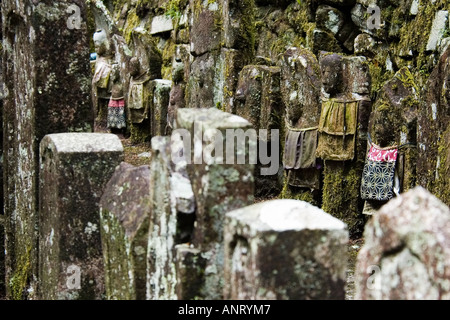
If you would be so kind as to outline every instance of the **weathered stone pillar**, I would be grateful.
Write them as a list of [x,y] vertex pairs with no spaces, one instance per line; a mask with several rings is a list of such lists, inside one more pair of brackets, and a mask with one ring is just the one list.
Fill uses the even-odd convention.
[[425,187],[446,204],[450,206],[450,97],[450,93],[449,89],[450,83],[450,47],[448,47],[441,57],[437,65],[431,74],[427,83],[424,98],[420,105],[418,117],[417,144],[418,144],[417,169],[417,181],[421,186]]
[[79,131],[93,131],[93,115],[90,97],[90,83],[91,73],[89,61],[89,45],[85,1],[20,1],[6,0],[1,2],[3,25],[3,74],[5,89],[3,122],[4,136],[4,176],[7,261],[6,273],[8,297],[18,299],[33,295],[36,291],[35,282],[37,278],[37,215],[39,142],[48,133]]
[[[234,105],[232,109],[235,114],[242,117],[250,122],[254,129],[258,131],[258,135],[261,145],[263,142],[269,144],[272,132],[271,130],[278,130],[278,138],[276,142],[278,145],[278,150],[272,152],[279,151],[276,155],[278,160],[276,173],[269,175],[264,175],[260,174],[260,169],[265,166],[260,163],[256,164],[255,181],[255,196],[260,197],[275,196],[279,194],[282,188],[283,170],[281,163],[281,148],[283,137],[283,126],[284,110],[281,97],[280,82],[281,72],[279,67],[260,65],[246,65],[239,74],[239,80],[237,86]],[[267,134],[264,138],[259,135],[261,129],[266,130]],[[268,151],[271,148],[266,147]]]
[[[147,261],[147,299],[154,300],[185,299],[177,295],[177,264],[183,263],[176,258],[176,245],[191,242],[195,216],[195,202],[191,184],[187,176],[185,161],[172,161],[174,153],[184,144],[173,141],[168,137],[157,136],[152,138],[152,150],[151,173],[152,178],[150,191],[151,207],[152,212],[149,227]],[[191,284],[184,284],[185,287]]]
[[123,161],[116,170],[106,186],[100,202],[100,228],[105,276],[106,300],[144,300],[146,296],[146,275],[149,219],[151,212],[150,189],[151,179],[149,166],[135,167]]
[[38,298],[47,300],[62,299],[81,299],[85,300],[102,299],[105,293],[102,248],[100,233],[100,224],[99,205],[101,196],[107,183],[113,175],[115,169],[123,159],[123,147],[117,135],[94,133],[62,133],[46,135],[40,144],[40,152],[39,223],[39,274]]
[[224,299],[284,299],[315,299],[319,300],[332,299],[345,299],[348,230],[344,223],[306,202],[295,200],[273,200],[232,211],[226,214],[224,237],[225,245],[225,257],[224,276],[225,282]]
[[417,187],[390,201],[379,210],[367,223],[364,234],[365,243],[358,254],[355,274],[356,300],[450,300],[450,288],[449,284],[450,272],[450,209],[425,189],[421,187]]
[[[188,135],[182,138],[184,142],[191,146],[190,151],[185,150],[188,163],[187,169],[192,185],[196,203],[196,220],[192,243],[196,249],[200,249],[202,257],[206,260],[205,265],[203,282],[201,288],[196,296],[208,299],[221,299],[223,295],[223,239],[224,217],[226,212],[252,204],[254,197],[254,180],[253,176],[254,166],[249,160],[250,156],[250,150],[256,151],[256,131],[251,132],[251,124],[243,118],[213,108],[207,109],[196,109],[186,108],[178,110],[177,123],[178,133]],[[248,143],[242,135],[253,133],[253,138]]]
[[[3,180],[3,161],[0,165],[0,297],[5,295],[5,238],[4,229],[4,203]],[[0,113],[0,154],[3,158],[3,99],[4,95],[3,90],[3,66],[0,62],[0,110],[2,110]],[[0,7],[0,56],[2,56],[3,47],[2,42],[3,42],[2,31],[2,25],[1,4]]]

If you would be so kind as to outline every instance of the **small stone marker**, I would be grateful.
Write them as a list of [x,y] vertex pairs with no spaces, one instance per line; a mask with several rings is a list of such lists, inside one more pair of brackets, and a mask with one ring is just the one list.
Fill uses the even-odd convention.
[[39,230],[39,278],[40,282],[38,295],[40,299],[50,300],[59,299],[81,299],[85,300],[103,299],[105,294],[103,262],[100,233],[99,201],[106,184],[123,158],[123,147],[118,137],[112,134],[90,133],[63,133],[46,135],[40,145]]
[[224,299],[321,299],[344,299],[346,275],[348,230],[343,222],[306,202],[295,200],[272,200],[232,211],[226,214],[224,235],[225,247],[224,278],[225,282]]

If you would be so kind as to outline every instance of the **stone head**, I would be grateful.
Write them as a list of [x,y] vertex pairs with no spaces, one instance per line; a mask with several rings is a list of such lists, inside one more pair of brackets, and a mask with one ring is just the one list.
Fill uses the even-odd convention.
[[321,58],[320,62],[321,70],[321,74],[322,84],[324,91],[332,96],[336,95],[342,91],[343,83],[343,78],[342,57],[337,54],[327,54]]
[[100,56],[104,56],[108,53],[110,48],[109,43],[106,32],[104,30],[100,29],[95,32],[93,36],[93,39],[96,53]]
[[139,59],[136,57],[132,57],[130,60],[129,67],[130,65],[130,75],[134,77],[140,75],[140,67],[141,65]]

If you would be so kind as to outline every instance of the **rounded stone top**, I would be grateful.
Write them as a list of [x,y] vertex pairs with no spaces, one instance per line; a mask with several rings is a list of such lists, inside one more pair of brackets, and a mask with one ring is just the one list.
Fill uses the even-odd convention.
[[286,199],[272,200],[256,204],[229,212],[226,217],[236,220],[243,225],[247,225],[251,228],[261,231],[277,231],[302,230],[306,229],[315,230],[345,230],[347,227],[345,223],[325,212],[321,209],[303,201]]
[[49,134],[44,137],[41,143],[41,147],[54,147],[58,153],[76,153],[99,152],[123,152],[123,146],[117,135],[105,133],[58,133],[56,134]]

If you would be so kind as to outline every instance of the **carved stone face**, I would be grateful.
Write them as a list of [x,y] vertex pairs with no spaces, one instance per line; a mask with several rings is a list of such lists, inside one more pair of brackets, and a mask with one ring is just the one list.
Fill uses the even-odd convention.
[[322,59],[321,64],[322,85],[325,92],[331,95],[335,95],[341,92],[342,84],[343,80],[342,74],[341,57],[335,54],[331,54],[326,56]]
[[130,61],[130,75],[134,77],[139,75],[140,73],[140,63],[138,58],[136,57],[132,57]]

